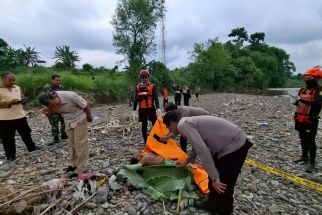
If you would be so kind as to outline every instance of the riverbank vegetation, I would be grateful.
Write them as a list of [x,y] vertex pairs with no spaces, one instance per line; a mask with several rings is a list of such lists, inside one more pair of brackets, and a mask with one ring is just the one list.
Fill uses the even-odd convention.
[[[53,57],[55,61],[53,65],[49,66],[40,58],[40,54],[35,47],[28,46],[18,49],[12,48],[5,40],[0,38],[0,71],[11,71],[17,75],[17,84],[21,86],[27,96],[34,98],[41,92],[44,85],[50,82],[51,75],[60,74],[65,89],[92,94],[96,102],[121,101],[126,100],[128,86],[139,83],[138,73],[140,69],[149,69],[151,81],[160,89],[166,86],[171,92],[173,84],[186,85],[193,89],[200,87],[202,91],[227,91],[231,92],[245,90],[255,90],[260,91],[272,87],[299,87],[301,82],[298,76],[293,75],[296,68],[285,50],[271,45],[265,42],[265,32],[255,32],[250,34],[242,27],[232,29],[228,36],[230,40],[223,42],[218,38],[210,39],[201,43],[195,43],[193,48],[189,53],[190,63],[184,67],[171,69],[167,68],[165,64],[154,60],[147,63],[146,59],[155,51],[154,34],[158,21],[165,15],[164,0],[152,1],[134,1],[119,1],[112,23],[115,29],[113,36],[113,44],[116,48],[118,53],[124,55],[125,68],[120,70],[121,65],[117,65],[112,69],[101,67],[97,68],[87,62],[81,67],[77,67],[77,63],[81,61],[81,56],[68,45],[57,46]],[[136,26],[139,28],[126,31],[126,26]],[[139,13],[143,10],[152,11],[151,13]],[[146,34],[146,29],[150,29],[151,34]],[[132,38],[134,32],[136,32],[136,37]]]

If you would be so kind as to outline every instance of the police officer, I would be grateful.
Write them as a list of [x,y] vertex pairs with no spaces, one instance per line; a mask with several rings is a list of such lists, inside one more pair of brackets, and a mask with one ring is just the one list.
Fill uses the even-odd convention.
[[316,145],[315,140],[317,132],[319,119],[319,115],[321,110],[322,104],[322,87],[318,85],[318,81],[322,76],[322,71],[318,68],[311,68],[304,73],[303,78],[305,82],[306,86],[298,91],[298,96],[293,104],[296,105],[296,109],[294,117],[295,123],[295,128],[299,133],[302,151],[302,155],[299,159],[294,162],[298,163],[300,162],[307,163],[309,160],[310,164],[306,167],[306,171],[310,173],[316,170],[315,166],[316,150]]
[[[66,139],[68,138],[66,133],[65,132],[65,127],[64,120],[61,114],[57,113],[54,114],[48,117],[51,128],[53,138],[53,142],[49,143],[51,145],[55,144],[60,142],[59,135],[59,129],[61,134],[61,139]],[[61,82],[60,76],[55,74],[56,75],[52,75],[51,80],[51,84],[49,84],[45,85],[43,90],[45,93],[50,92],[57,91],[61,91],[63,90],[63,86],[59,83]],[[59,127],[59,122],[60,124],[60,130]]]
[[234,198],[233,199],[234,189],[238,177],[247,155],[249,148],[253,145],[247,139],[244,131],[236,125],[224,119],[219,117],[203,115],[204,116],[185,117],[181,117],[177,111],[168,111],[162,120],[169,130],[173,133],[182,135],[191,144],[192,148],[187,159],[185,160],[179,160],[175,163],[177,167],[183,167],[190,163],[195,163],[197,157],[199,158],[208,174],[209,178],[209,194],[207,200],[195,206],[202,209],[210,211],[213,214],[227,215],[232,214]]
[[145,144],[147,140],[147,130],[148,120],[151,121],[151,122],[153,126],[155,122],[157,117],[156,114],[156,108],[159,115],[161,115],[161,109],[160,111],[159,106],[158,93],[156,87],[149,80],[149,71],[144,69],[140,71],[141,84],[136,85],[135,93],[135,97],[133,107],[133,111],[135,111],[137,107],[138,102],[139,104],[138,118],[142,125],[142,133],[144,141]]

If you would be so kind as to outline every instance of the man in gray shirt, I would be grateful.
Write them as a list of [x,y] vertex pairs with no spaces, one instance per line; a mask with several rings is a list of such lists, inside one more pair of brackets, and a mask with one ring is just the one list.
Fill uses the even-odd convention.
[[207,201],[202,205],[203,209],[211,211],[212,213],[227,214],[231,214],[233,211],[233,198],[234,188],[239,174],[246,158],[249,148],[253,145],[246,139],[246,135],[244,131],[236,125],[224,119],[218,117],[210,116],[181,117],[177,112],[167,112],[163,118],[163,122],[171,132],[182,135],[192,145],[192,149],[186,161],[177,161],[177,167],[183,167],[190,163],[194,163],[198,155],[209,176],[209,188],[210,192]]
[[[171,102],[169,102],[165,107],[165,111],[167,112],[172,111],[176,111],[179,115],[181,117],[188,117],[205,115],[209,115],[209,112],[201,108],[185,106],[178,106],[175,104]],[[177,134],[173,133],[170,130],[169,133],[163,137],[160,138],[161,143],[162,142],[166,142],[166,140],[171,138],[173,139],[177,137]],[[180,137],[180,145],[181,149],[185,152],[187,152],[187,140],[181,136]]]
[[51,92],[43,93],[39,96],[40,103],[46,106],[42,111],[47,117],[55,113],[59,113],[64,117],[65,127],[69,142],[69,144],[72,150],[71,166],[66,169],[66,172],[73,172],[69,177],[76,177],[80,173],[86,172],[86,166],[88,158],[88,122],[91,122],[93,120],[89,105],[84,99],[75,92],[67,91],[59,91],[55,92]]

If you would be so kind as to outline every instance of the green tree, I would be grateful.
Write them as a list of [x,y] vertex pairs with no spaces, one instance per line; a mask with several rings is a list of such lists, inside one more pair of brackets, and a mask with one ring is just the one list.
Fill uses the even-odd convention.
[[242,45],[244,44],[242,43],[248,40],[248,34],[244,27],[240,27],[242,28],[238,28],[232,29],[230,34],[227,35],[230,37],[234,37],[237,39],[233,39],[233,42],[240,43]]
[[4,39],[0,38],[0,56],[2,56],[3,55],[6,48],[8,48],[8,44]]
[[224,80],[227,75],[226,70],[230,67],[231,61],[231,54],[227,51],[222,43],[218,42],[218,38],[213,40],[209,40],[205,43],[201,44],[195,44],[193,54],[195,57],[196,62],[190,65],[190,69],[194,71],[192,75],[193,78],[197,79],[195,84],[202,86],[204,88],[218,89],[222,89],[226,84]]
[[278,74],[278,63],[275,57],[266,52],[260,51],[253,51],[249,54],[255,64],[257,68],[258,68],[263,72],[264,76],[265,84],[264,82],[264,87],[277,87],[283,84],[284,80],[284,78]]
[[260,69],[258,69],[252,59],[253,58],[247,57],[239,57],[241,58],[234,59],[233,62],[234,67],[236,68],[238,72],[236,74],[235,80],[237,88],[257,88],[262,89],[264,86],[264,82],[263,84],[264,79],[264,75]]
[[54,56],[54,59],[56,59],[56,66],[58,65],[63,67],[63,69],[69,70],[75,68],[75,63],[79,61],[80,61],[80,57],[78,55],[76,51],[71,51],[69,46],[64,45],[63,47],[58,46],[56,49]]
[[115,13],[111,22],[115,29],[113,36],[113,45],[117,47],[117,53],[123,54],[128,62],[129,68],[129,76],[131,81],[136,80],[135,77],[137,77],[138,71],[145,63],[146,57],[155,50],[155,45],[154,41],[157,24],[160,19],[164,14],[164,0],[119,0]]
[[169,90],[171,87],[171,81],[169,73],[169,71],[166,67],[162,62],[156,61],[153,60],[147,64],[147,68],[148,68],[151,75],[150,76],[152,83],[156,85],[160,91],[163,87],[167,87]]
[[39,51],[38,53],[35,49],[35,47],[30,47],[24,46],[24,49],[19,49],[15,50],[15,60],[17,65],[19,66],[32,67],[36,65],[39,60]]
[[265,37],[265,33],[261,32],[257,32],[251,35],[250,36],[249,42],[253,45],[257,45],[264,44]]
[[19,67],[19,62],[17,61],[18,57],[18,52],[14,49],[12,47],[8,46],[3,49],[4,50],[2,55],[0,57],[0,70],[5,70],[17,67],[18,65]]
[[82,67],[83,71],[88,72],[92,71],[93,70],[93,66],[90,64],[86,63],[85,65],[84,63]]

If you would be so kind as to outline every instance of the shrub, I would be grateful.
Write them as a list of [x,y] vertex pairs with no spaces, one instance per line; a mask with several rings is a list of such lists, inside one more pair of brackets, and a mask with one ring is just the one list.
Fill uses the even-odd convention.
[[36,98],[43,89],[44,85],[46,85],[51,79],[51,74],[49,73],[40,74],[36,75],[31,73],[21,73],[17,75],[17,85],[19,85],[26,96],[30,97],[32,99]]
[[67,72],[59,74],[61,75],[62,85],[64,86],[65,90],[76,91],[90,92],[92,90],[93,86],[93,82],[90,77],[84,76],[77,76],[71,73]]
[[96,101],[100,103],[111,102],[117,102],[122,101],[126,98],[127,88],[127,83],[124,76],[120,74],[116,74],[111,76],[109,75],[103,75],[97,76],[94,80],[94,86],[93,91],[94,89]]

